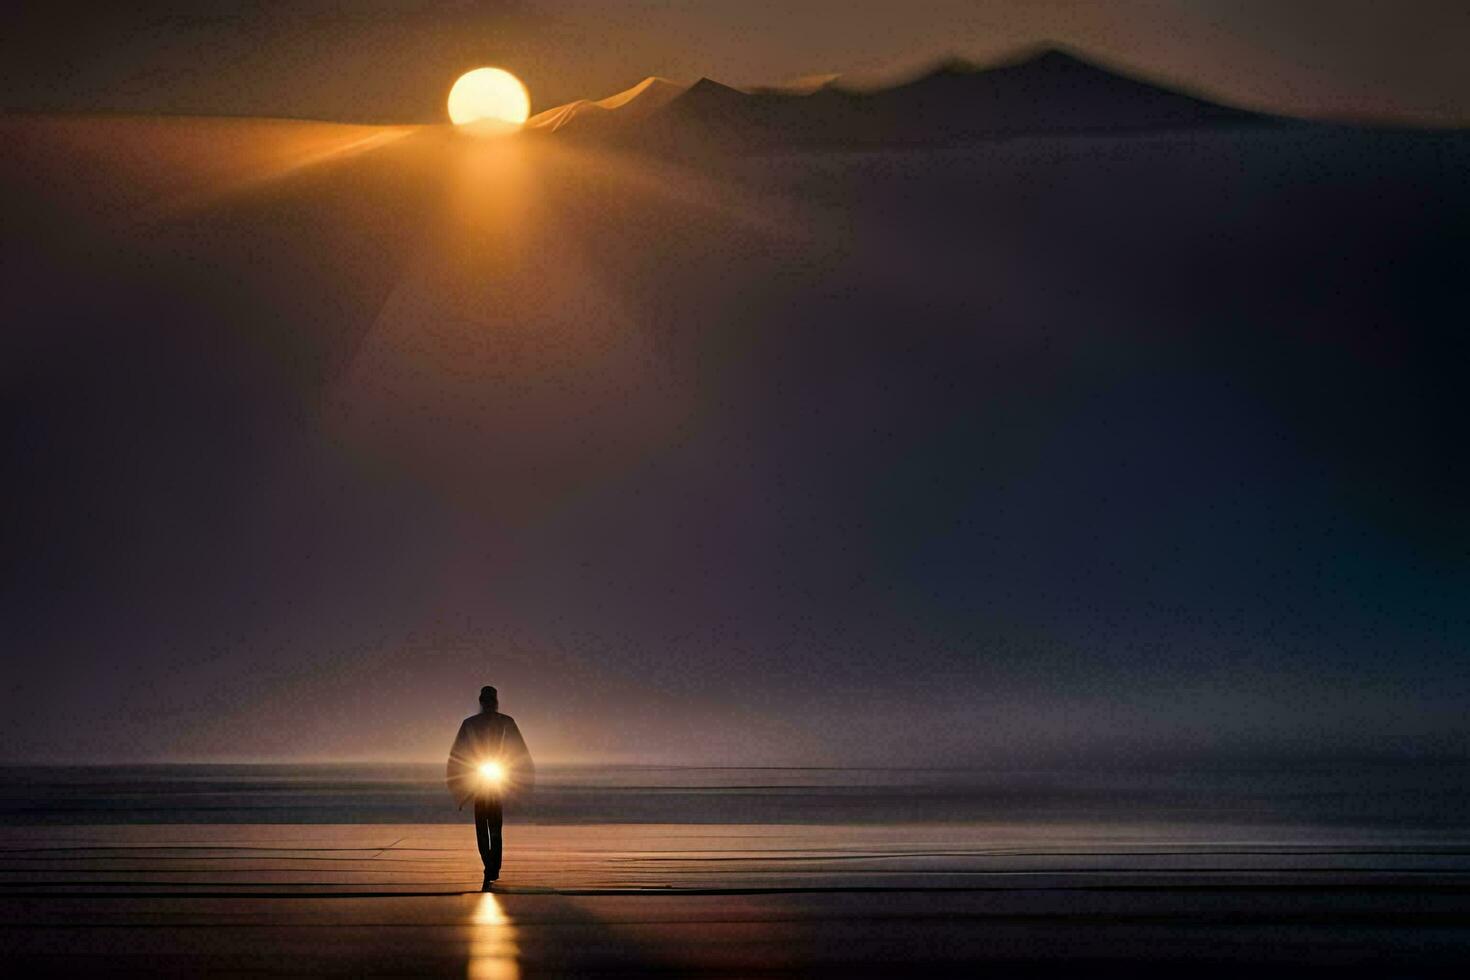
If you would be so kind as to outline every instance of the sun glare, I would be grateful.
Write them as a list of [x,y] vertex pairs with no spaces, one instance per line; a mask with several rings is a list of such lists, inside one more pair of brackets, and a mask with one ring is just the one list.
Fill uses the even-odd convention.
[[467,72],[456,81],[448,96],[447,109],[451,122],[460,127],[496,127],[519,126],[528,118],[530,109],[529,94],[523,83],[511,73],[499,68],[485,67]]

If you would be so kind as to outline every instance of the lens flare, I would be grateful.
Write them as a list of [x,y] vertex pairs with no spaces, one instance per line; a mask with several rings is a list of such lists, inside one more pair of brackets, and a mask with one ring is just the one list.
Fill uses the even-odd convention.
[[505,775],[504,767],[498,762],[491,761],[482,763],[478,766],[478,772],[482,782],[488,785],[498,785],[504,781]]

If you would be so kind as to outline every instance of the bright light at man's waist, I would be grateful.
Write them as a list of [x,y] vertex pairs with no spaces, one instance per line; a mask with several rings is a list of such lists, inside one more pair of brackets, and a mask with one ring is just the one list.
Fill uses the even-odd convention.
[[505,771],[501,762],[489,761],[479,764],[478,771],[481,781],[488,785],[498,785],[505,780]]

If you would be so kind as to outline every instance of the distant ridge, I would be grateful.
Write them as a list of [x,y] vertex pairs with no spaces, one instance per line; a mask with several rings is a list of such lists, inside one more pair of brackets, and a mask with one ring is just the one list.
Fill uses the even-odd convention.
[[526,121],[525,125],[528,129],[549,132],[556,132],[566,129],[581,133],[591,130],[605,130],[610,124],[610,116],[616,115],[618,125],[644,118],[662,108],[685,91],[685,87],[658,76],[649,76],[631,88],[600,100],[580,100],[540,112]]
[[[1219,104],[1116,72],[1059,48],[1043,48],[1010,62],[982,67],[957,58],[941,62],[914,79],[880,90],[860,91],[843,87],[839,81],[806,91],[764,90],[745,92],[704,77],[684,90],[665,82],[645,112],[612,118],[602,111],[597,135],[654,148],[704,147],[720,151],[820,144],[863,146],[963,143],[1006,135],[1138,131],[1269,120],[1273,117]],[[590,106],[605,107],[628,92],[597,103],[577,103],[539,115],[531,123],[546,128],[591,131]],[[649,97],[634,95],[634,105]]]

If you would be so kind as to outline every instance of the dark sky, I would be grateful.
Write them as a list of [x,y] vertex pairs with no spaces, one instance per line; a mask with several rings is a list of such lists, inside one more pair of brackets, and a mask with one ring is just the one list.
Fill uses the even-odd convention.
[[[555,140],[474,141],[436,127],[405,131],[245,120],[52,119],[0,119],[6,234],[0,254],[0,459],[6,478],[0,521],[0,756],[8,760],[435,759],[483,683],[496,683],[542,758],[736,763],[1033,765],[1465,754],[1470,632],[1470,417],[1462,410],[1470,148],[1462,134],[1252,127],[1136,138],[1003,141],[972,150],[674,163]],[[28,29],[23,59],[3,61],[10,100],[308,114],[433,115],[442,80],[466,63],[501,62],[557,97],[617,87],[650,71],[754,81],[812,70],[864,69],[1058,36],[1227,88],[1300,73],[1291,97],[1321,110],[1453,107],[1454,67],[1407,51],[1445,51],[1449,14],[1383,28],[1338,10],[1330,32],[1275,5],[1158,5],[1129,19],[1051,7],[1043,28],[1002,6],[957,5],[949,16],[831,14],[760,30],[760,5],[592,5],[485,14],[463,7],[173,22],[133,11],[73,20],[66,41]],[[68,79],[41,84],[38,60]]]
[[0,47],[0,83],[6,107],[218,113],[395,122],[439,121],[447,88],[459,72],[487,62],[509,68],[526,80],[538,110],[580,97],[603,97],[654,73],[686,82],[706,74],[732,84],[763,84],[831,72],[878,80],[951,54],[989,60],[1044,41],[1063,43],[1109,61],[1244,105],[1306,115],[1413,119],[1444,124],[1470,121],[1470,68],[1462,54],[1470,34],[1470,11],[1456,2],[1142,0],[1128,2],[971,0],[864,3],[847,0],[745,0],[533,0],[442,2],[426,0],[349,0],[81,3],[59,0],[10,13]]

